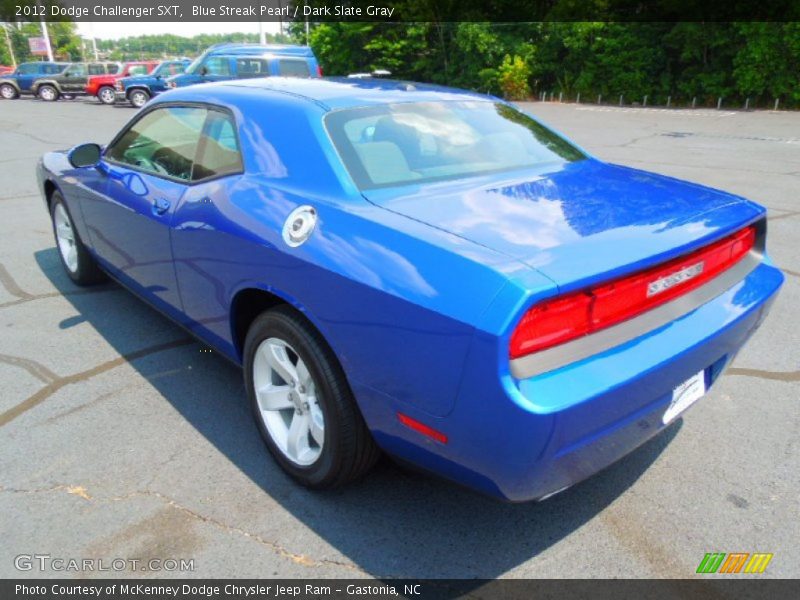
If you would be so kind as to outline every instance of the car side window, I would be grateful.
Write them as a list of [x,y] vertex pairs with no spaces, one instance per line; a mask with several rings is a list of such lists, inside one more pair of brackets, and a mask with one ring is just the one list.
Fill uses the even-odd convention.
[[65,72],[65,76],[74,77],[79,77],[86,76],[87,72],[87,64],[75,64],[68,68]]
[[149,173],[187,181],[191,180],[194,158],[208,112],[206,108],[192,107],[165,107],[151,111],[131,125],[129,129],[110,146],[105,155],[108,160],[130,166]]
[[130,67],[128,72],[129,76],[141,76],[147,74],[147,67],[144,65],[135,65]]
[[237,60],[237,74],[239,78],[243,78],[264,77],[269,76],[268,62],[263,59],[241,58]]
[[278,69],[279,75],[286,77],[304,77],[302,78],[310,77],[310,73],[308,65],[305,60],[289,59],[280,59],[278,62]]
[[37,64],[21,64],[16,71],[20,74],[36,74],[39,68]]
[[228,58],[220,57],[209,57],[203,64],[203,69],[206,75],[211,75],[226,76],[230,75],[230,62]]
[[57,74],[64,70],[64,65],[53,64],[51,65],[45,65],[43,68],[42,73],[47,74]]
[[198,152],[191,178],[196,181],[218,176],[243,172],[243,164],[236,134],[235,122],[229,113],[210,109],[198,148]]
[[106,72],[104,65],[100,64],[92,64],[88,65],[88,75],[98,75],[105,74]]

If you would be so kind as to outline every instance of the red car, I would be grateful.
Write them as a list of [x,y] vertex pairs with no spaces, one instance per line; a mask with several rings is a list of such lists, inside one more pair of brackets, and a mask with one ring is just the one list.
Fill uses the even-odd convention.
[[159,63],[159,61],[135,61],[124,63],[119,71],[115,74],[111,74],[99,75],[90,77],[85,88],[86,94],[97,97],[103,104],[113,104],[116,98],[115,93],[115,84],[117,80],[125,77],[150,74]]
[[3,65],[0,65],[0,75],[3,75],[12,73],[16,70],[12,67]]

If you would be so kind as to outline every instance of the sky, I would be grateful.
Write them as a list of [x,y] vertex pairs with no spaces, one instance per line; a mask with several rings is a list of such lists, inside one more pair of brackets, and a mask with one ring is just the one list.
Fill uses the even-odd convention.
[[[163,34],[170,33],[181,36],[188,37],[204,33],[232,33],[236,32],[251,33],[259,33],[259,22],[100,22],[96,23],[84,22],[77,22],[78,34],[84,37],[92,37],[92,31],[98,39],[117,39],[124,37],[151,34]],[[263,22],[265,33],[278,33],[280,25],[276,22]]]

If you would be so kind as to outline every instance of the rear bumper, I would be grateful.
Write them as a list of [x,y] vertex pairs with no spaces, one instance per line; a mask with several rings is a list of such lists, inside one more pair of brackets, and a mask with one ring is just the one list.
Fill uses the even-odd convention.
[[[365,404],[360,394],[376,394],[371,390],[358,390],[360,402],[378,443],[390,453],[440,475],[496,497],[515,502],[539,499],[579,482],[621,458],[666,428],[662,419],[675,387],[703,369],[708,389],[764,319],[783,280],[783,274],[766,261],[724,293],[679,318],[637,338],[555,370],[526,379],[515,379],[506,368],[490,371],[486,365],[498,363],[498,338],[479,332],[472,347],[456,407],[447,417],[436,418],[387,398]],[[397,424],[396,411],[403,412],[448,435],[447,445],[435,442]],[[698,402],[714,400],[707,397]]]

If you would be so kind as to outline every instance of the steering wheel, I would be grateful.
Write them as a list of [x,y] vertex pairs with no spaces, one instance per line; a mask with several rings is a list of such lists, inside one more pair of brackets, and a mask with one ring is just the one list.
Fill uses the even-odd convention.
[[135,161],[136,166],[143,168],[145,170],[167,175],[169,174],[169,171],[160,164],[154,160],[152,160],[142,157],[138,157]]

